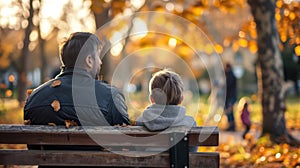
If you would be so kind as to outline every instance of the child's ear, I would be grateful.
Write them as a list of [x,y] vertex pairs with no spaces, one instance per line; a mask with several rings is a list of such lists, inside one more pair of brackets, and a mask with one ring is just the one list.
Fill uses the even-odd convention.
[[181,104],[184,98],[183,94],[180,99],[178,104]]
[[152,95],[149,95],[150,102],[153,104],[155,104],[155,101]]

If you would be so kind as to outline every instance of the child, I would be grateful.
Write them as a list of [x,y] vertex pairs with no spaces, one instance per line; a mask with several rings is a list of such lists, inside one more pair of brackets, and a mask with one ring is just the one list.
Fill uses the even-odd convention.
[[152,104],[146,108],[141,116],[137,118],[136,125],[140,125],[144,126],[151,131],[155,131],[162,130],[166,129],[171,126],[196,126],[196,123],[193,117],[187,116],[185,115],[186,111],[185,107],[179,106],[183,99],[183,83],[179,75],[174,72],[167,70],[162,70],[155,73],[151,79],[149,83],[150,100]]
[[246,135],[249,132],[251,124],[250,117],[250,113],[248,109],[248,103],[249,102],[245,101],[243,107],[241,115],[241,119],[244,126],[246,127],[244,132],[242,136],[243,138],[244,140]]

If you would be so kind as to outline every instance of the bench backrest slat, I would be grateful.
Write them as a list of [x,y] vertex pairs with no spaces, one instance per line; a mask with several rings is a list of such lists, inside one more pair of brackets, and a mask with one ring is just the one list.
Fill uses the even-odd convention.
[[[183,127],[173,128],[167,131],[159,132],[148,132],[145,128],[140,126],[120,127],[72,127],[68,129],[62,126],[44,126],[4,125],[0,125],[0,143],[5,144],[34,144],[79,145],[95,145],[100,144],[104,146],[169,146],[169,132],[182,132],[188,130]],[[194,127],[188,131],[189,137],[189,146],[218,146],[218,127]],[[155,141],[149,137],[155,136]],[[123,134],[129,135],[127,137]],[[133,138],[138,137],[140,138]]]

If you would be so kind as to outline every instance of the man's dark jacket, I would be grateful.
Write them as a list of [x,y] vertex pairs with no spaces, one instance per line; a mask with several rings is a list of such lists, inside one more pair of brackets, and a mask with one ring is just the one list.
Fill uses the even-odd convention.
[[46,125],[50,124],[61,125],[65,125],[65,120],[74,121],[79,125],[100,126],[106,125],[129,124],[127,109],[123,95],[118,89],[98,80],[93,79],[85,70],[66,69],[54,79],[49,81],[35,89],[34,90],[27,100],[24,109],[24,120],[30,120],[30,125]]

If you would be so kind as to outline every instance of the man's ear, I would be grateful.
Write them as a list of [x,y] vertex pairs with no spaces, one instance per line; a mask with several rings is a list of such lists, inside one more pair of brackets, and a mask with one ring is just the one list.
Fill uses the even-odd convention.
[[86,64],[88,68],[92,68],[93,66],[93,61],[94,61],[91,55],[88,55],[85,60]]

